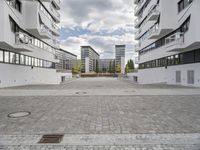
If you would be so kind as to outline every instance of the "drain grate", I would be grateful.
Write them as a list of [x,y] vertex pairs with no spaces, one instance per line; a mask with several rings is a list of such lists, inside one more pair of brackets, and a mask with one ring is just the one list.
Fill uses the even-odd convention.
[[39,142],[37,143],[60,143],[62,140],[64,135],[59,135],[61,134],[57,135],[59,134],[50,134],[48,135],[43,135]]

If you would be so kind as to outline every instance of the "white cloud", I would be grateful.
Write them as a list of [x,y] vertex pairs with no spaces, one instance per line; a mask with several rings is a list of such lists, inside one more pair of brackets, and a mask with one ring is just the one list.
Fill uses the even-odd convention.
[[118,44],[127,44],[126,56],[128,59],[133,57],[134,53],[133,50],[134,50],[133,46],[135,42],[134,40],[134,36],[133,32],[134,30],[133,26],[134,16],[133,10],[134,6],[133,4],[133,0],[74,0],[62,0],[61,19],[61,26],[64,28],[70,28],[72,29],[76,27],[89,30],[91,34],[87,33],[80,35],[71,36],[67,36],[63,39],[61,43],[63,48],[78,55],[80,59],[80,45],[90,45],[100,53],[102,58],[114,58],[114,46]]

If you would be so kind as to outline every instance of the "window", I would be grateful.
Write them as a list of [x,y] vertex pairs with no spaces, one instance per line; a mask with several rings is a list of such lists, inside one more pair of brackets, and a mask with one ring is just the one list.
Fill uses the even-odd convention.
[[10,60],[9,58],[10,62],[11,63],[15,63],[15,53],[11,52],[10,52]]
[[34,58],[31,58],[31,63],[33,67],[35,65],[35,61]]
[[25,63],[25,58],[24,60],[25,56],[24,55],[20,55],[20,64],[24,65]]
[[9,63],[9,52],[5,51],[4,54],[4,62]]
[[195,55],[194,51],[190,51],[192,52],[188,52],[180,54],[180,63],[183,64],[192,63],[195,61],[195,57],[194,53]]
[[31,57],[28,57],[29,61],[29,65],[31,66]]
[[195,62],[200,62],[200,50],[196,50],[195,53]]
[[3,59],[3,52],[4,51],[0,50],[0,62],[1,62],[5,61]]

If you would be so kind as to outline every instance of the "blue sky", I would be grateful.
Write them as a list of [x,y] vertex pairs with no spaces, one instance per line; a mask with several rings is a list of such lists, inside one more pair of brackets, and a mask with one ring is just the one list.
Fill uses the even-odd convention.
[[124,44],[127,46],[126,53],[126,60],[134,57],[134,43],[135,45],[134,36],[134,29],[133,24],[134,20],[133,7],[134,9],[133,0],[61,0],[61,34],[60,38],[61,42],[61,47],[75,54],[80,58],[80,46],[85,45],[90,45],[99,53],[101,58],[114,58],[114,49],[116,44]]

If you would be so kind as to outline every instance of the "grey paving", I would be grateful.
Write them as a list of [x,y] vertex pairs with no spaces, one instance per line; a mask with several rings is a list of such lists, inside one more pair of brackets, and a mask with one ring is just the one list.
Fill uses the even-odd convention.
[[[200,92],[198,88],[192,88],[176,86],[160,85],[136,85],[126,80],[121,80],[114,78],[90,78],[88,79],[78,79],[63,85],[34,85],[3,89],[0,90],[0,149],[76,149],[144,149],[153,149],[194,150],[200,149]],[[56,134],[65,134],[64,142],[57,145],[38,145],[37,142],[43,134]],[[9,118],[8,114],[12,112],[17,112],[19,111],[30,111],[31,115],[21,118]],[[25,95],[21,94],[25,91]],[[75,141],[79,141],[77,144]]]

